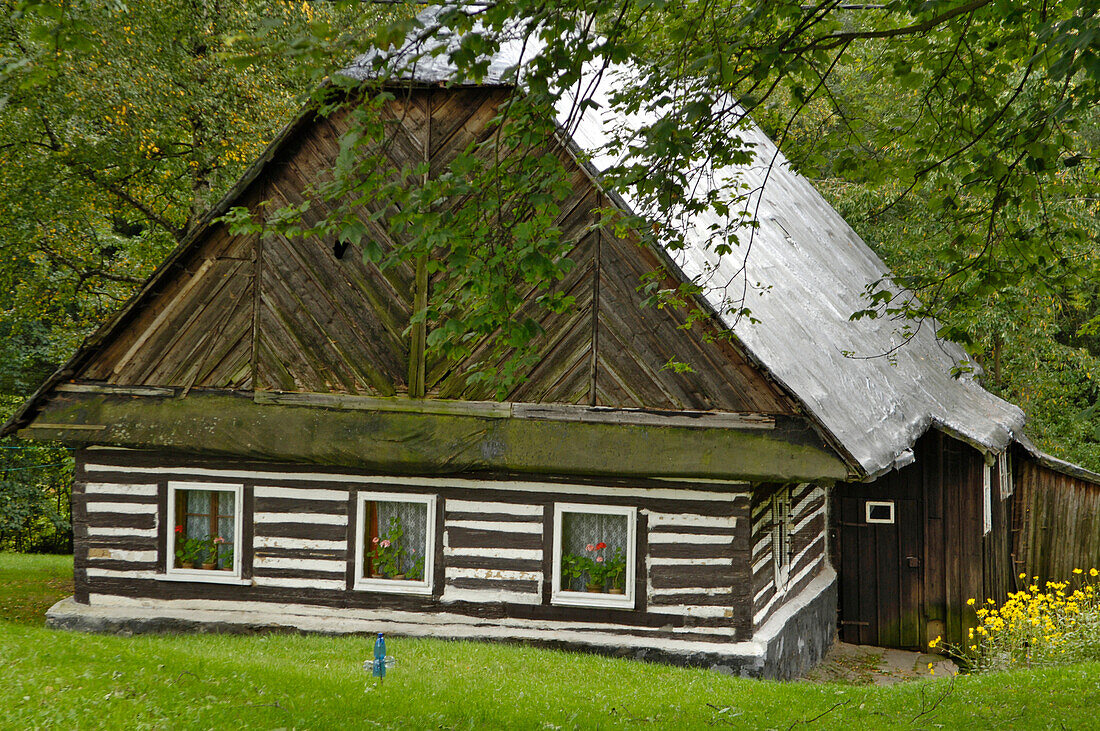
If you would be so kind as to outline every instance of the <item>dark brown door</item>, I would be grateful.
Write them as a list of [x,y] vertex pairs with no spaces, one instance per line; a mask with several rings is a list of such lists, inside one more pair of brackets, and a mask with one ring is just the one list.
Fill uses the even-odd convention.
[[879,490],[861,495],[850,488],[840,491],[838,519],[840,575],[840,637],[844,642],[916,649],[924,646],[923,565],[924,556],[921,506],[917,500],[892,496],[890,491]]

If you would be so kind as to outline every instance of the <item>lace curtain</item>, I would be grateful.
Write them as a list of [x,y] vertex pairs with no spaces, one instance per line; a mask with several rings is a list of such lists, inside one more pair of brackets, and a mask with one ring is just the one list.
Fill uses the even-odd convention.
[[[184,526],[184,537],[199,540],[211,540],[217,537],[224,539],[224,547],[219,549],[218,564],[223,563],[229,549],[235,545],[235,500],[233,492],[201,490],[182,490],[182,498],[176,505],[183,508],[183,520],[177,519],[177,523]],[[198,559],[203,562],[210,561],[209,549],[205,549]],[[212,512],[216,517],[215,523],[211,522]],[[216,530],[212,532],[212,527],[216,524]]]
[[[612,557],[617,549],[627,554],[627,546],[628,518],[623,515],[570,512],[562,512],[562,556],[573,555],[592,557],[602,556],[606,559]],[[564,577],[562,589],[573,591],[586,591],[584,576],[571,579]],[[600,551],[588,551],[585,547],[601,543],[607,544],[606,548]]]
[[399,540],[403,553],[399,564],[401,572],[407,574],[419,563],[422,570],[426,557],[427,544],[427,507],[424,503],[379,501],[374,503],[377,516],[378,536],[383,539],[387,538],[396,524],[404,533]]

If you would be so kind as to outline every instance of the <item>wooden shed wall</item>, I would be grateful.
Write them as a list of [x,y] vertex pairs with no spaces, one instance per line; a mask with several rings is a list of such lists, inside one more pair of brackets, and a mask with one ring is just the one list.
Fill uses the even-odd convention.
[[[215,461],[169,454],[95,449],[79,453],[74,498],[76,599],[95,604],[126,600],[197,600],[212,608],[297,604],[363,610],[437,612],[563,628],[580,624],[603,631],[706,642],[730,642],[750,638],[753,630],[747,561],[750,493],[748,485],[584,484],[509,479],[399,478],[274,464]],[[634,506],[638,509],[636,603],[632,610],[586,608],[551,605],[550,589],[553,505],[557,502]],[[353,509],[357,490],[437,494],[439,507],[434,590],[430,598],[351,590],[354,537]],[[229,482],[244,485],[242,575],[249,585],[165,581],[167,527],[163,519],[168,480]],[[487,529],[468,527],[470,520],[507,509],[516,519]],[[803,489],[803,505],[814,505],[816,488]]]
[[[840,573],[841,638],[850,642],[919,648],[938,635],[956,644],[963,641],[976,618],[969,599],[1002,598],[1012,587],[1013,564],[1011,550],[1012,505],[1001,497],[997,468],[991,471],[991,531],[984,532],[984,455],[973,447],[933,429],[915,444],[915,462],[871,482],[838,486],[838,519],[837,563]],[[887,526],[866,524],[863,510],[867,501],[895,501],[897,513],[896,524]]]
[[[410,354],[409,318],[414,308],[414,273],[407,263],[384,269],[364,261],[362,249],[351,242],[338,258],[331,238],[288,239],[277,235],[232,235],[219,223],[175,261],[76,377],[121,385],[182,386],[391,396],[406,393]],[[565,148],[557,149],[574,190],[561,204],[556,224],[574,245],[568,256],[575,266],[554,289],[576,298],[568,313],[550,314],[534,304],[539,292],[531,288],[518,314],[534,316],[545,331],[536,338],[537,357],[527,379],[503,397],[508,401],[746,412],[795,413],[787,396],[707,321],[684,331],[687,313],[644,306],[640,278],[665,266],[654,253],[600,225],[594,210],[609,204]],[[384,149],[395,170],[428,161],[431,175],[443,173],[456,154],[490,133],[488,125],[508,91],[499,88],[411,91],[385,108],[390,140]],[[290,135],[260,174],[233,204],[247,207],[297,205],[310,197],[309,187],[328,178],[348,123],[347,110],[309,122]],[[497,367],[490,336],[475,344],[471,358],[459,364],[429,359],[426,369],[427,395],[452,399],[491,400],[496,396],[494,383],[467,384],[466,375],[473,367]],[[394,235],[365,208],[360,212],[373,240],[385,250],[396,246]],[[314,223],[328,204],[314,198],[304,221]],[[666,367],[670,359],[689,364],[691,372],[677,372]],[[429,286],[440,286],[438,273]],[[672,272],[665,284],[675,286]]]
[[1021,564],[1019,570],[1031,577],[1038,576],[1040,582],[1063,580],[1073,577],[1073,569],[1100,568],[1100,484],[1054,470],[1031,458],[1024,458],[1019,460],[1015,499],[1019,528],[1014,537],[1014,551]]

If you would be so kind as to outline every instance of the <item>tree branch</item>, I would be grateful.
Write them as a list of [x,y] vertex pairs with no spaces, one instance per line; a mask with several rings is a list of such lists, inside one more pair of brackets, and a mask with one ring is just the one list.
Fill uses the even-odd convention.
[[853,40],[888,38],[926,33],[952,18],[969,13],[990,4],[993,0],[971,0],[971,2],[940,14],[923,22],[902,27],[876,31],[851,31],[832,33],[798,48],[791,51],[797,53],[813,50],[830,50]]

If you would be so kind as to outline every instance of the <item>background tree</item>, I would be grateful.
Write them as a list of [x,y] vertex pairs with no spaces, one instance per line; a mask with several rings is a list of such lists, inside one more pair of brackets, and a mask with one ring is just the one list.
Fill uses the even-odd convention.
[[[92,0],[6,1],[0,13],[0,167],[5,173],[0,189],[0,414],[5,419],[93,329],[124,302],[301,105],[315,82],[313,67],[300,67],[299,59],[282,55],[242,70],[225,59],[235,37],[295,39],[329,23],[358,22],[367,11],[298,2],[187,0],[128,3]],[[57,484],[56,463],[69,460],[66,451],[5,439],[0,450],[0,545],[11,542],[24,547],[62,545],[45,534],[67,530],[67,500],[58,501],[57,520],[40,518]]]

